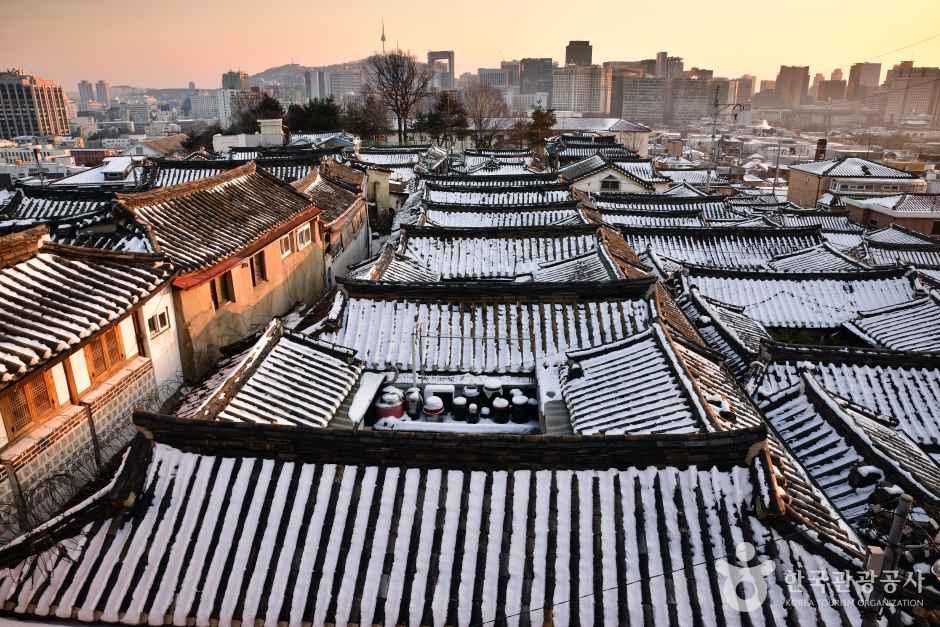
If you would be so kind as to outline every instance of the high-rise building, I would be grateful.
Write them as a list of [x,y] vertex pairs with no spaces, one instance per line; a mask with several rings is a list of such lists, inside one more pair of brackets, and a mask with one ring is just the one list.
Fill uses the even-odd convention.
[[668,54],[665,50],[657,53],[656,58],[656,68],[655,72],[656,76],[665,78],[667,75],[667,66]]
[[621,117],[623,108],[623,78],[641,78],[645,76],[645,71],[642,66],[641,62],[614,62],[605,62],[602,66],[603,76],[604,110],[613,116]]
[[95,100],[94,89],[92,83],[86,80],[83,80],[78,83],[79,99],[79,109],[83,111],[88,110],[89,104]]
[[307,101],[327,98],[326,80],[325,73],[320,70],[309,70],[304,72],[304,78],[305,98]]
[[109,83],[103,80],[98,80],[95,87],[96,95],[96,100],[101,104],[107,107],[110,105],[111,97],[111,91]]
[[521,80],[521,62],[517,60],[512,60],[510,61],[501,61],[500,68],[507,73],[507,77],[508,85],[512,87],[519,87]]
[[714,88],[709,81],[685,78],[675,78],[669,80],[667,115],[670,122],[675,126],[681,126],[693,124],[701,118],[710,114],[714,97]]
[[455,74],[454,53],[453,49],[448,51],[429,51],[427,57],[427,61],[433,72],[433,85],[439,89],[449,90],[455,88]]
[[190,96],[190,105],[192,118],[206,120],[219,119],[219,94],[213,90],[196,90]]
[[127,110],[130,121],[134,123],[135,132],[141,133],[146,126],[150,124],[151,120],[151,109],[149,104],[145,103],[127,104]]
[[817,100],[823,102],[831,102],[844,100],[846,96],[846,87],[847,85],[845,80],[840,80],[833,79],[831,80],[825,80],[820,83],[819,90],[817,94]]
[[[520,93],[524,94],[547,93],[551,93],[553,65],[551,58],[523,58],[520,62]],[[542,104],[547,106],[547,102]]]
[[580,66],[576,65],[567,65],[563,68],[554,68],[553,73],[553,80],[551,96],[552,106],[555,110],[589,113],[605,113],[602,67],[595,65]]
[[692,67],[691,69],[683,73],[686,78],[695,78],[705,80],[711,80],[714,76],[714,71],[710,69]]
[[622,109],[616,115],[625,119],[650,126],[663,126],[666,122],[668,83],[668,79],[660,77],[651,77],[639,78],[623,77],[620,81],[622,85]]
[[847,90],[847,98],[850,100],[859,100],[863,99],[878,87],[880,81],[881,67],[880,63],[861,62],[853,64],[850,69]]
[[915,116],[924,116],[933,114],[940,105],[940,67],[915,67],[913,61],[904,61],[894,66],[887,72],[880,96],[880,102],[884,121],[893,124]]
[[589,41],[579,41],[571,40],[566,47],[565,65],[590,66],[592,63],[592,47]]
[[332,72],[329,77],[329,83],[330,95],[339,102],[347,104],[360,97],[363,89],[363,84],[362,72],[358,69],[352,70],[344,70]]
[[478,68],[478,78],[481,84],[500,89],[509,87],[509,72],[502,68]]
[[44,136],[65,135],[69,130],[64,98],[61,87],[53,81],[21,73],[15,69],[0,73],[0,138],[11,138],[24,135]]
[[666,51],[657,53],[655,64],[655,75],[664,78],[676,78],[683,75],[684,67],[684,63],[682,57],[670,57]]
[[809,66],[787,66],[780,67],[775,84],[775,91],[778,103],[785,107],[798,107],[806,96],[809,85]]
[[815,73],[812,83],[809,89],[809,92],[812,100],[818,100],[820,93],[821,85],[825,78],[824,73]]
[[742,77],[732,80],[730,87],[730,102],[733,104],[746,104],[751,102],[754,92],[755,77],[750,75],[743,75]]
[[260,103],[262,96],[261,91],[256,88],[245,90],[239,90],[221,89],[216,92],[218,96],[218,116],[220,124],[223,128],[227,128],[234,122],[236,117],[240,112],[254,108]]
[[230,70],[222,74],[222,89],[231,90],[248,90],[249,88],[248,74],[242,71]]
[[830,80],[837,81],[843,80],[843,72],[841,68],[837,68],[832,71],[831,75]]

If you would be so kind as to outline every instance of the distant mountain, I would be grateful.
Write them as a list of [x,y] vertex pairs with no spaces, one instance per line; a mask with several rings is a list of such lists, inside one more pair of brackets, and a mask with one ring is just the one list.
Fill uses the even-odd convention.
[[365,59],[354,61],[324,66],[309,66],[293,63],[270,68],[249,76],[249,83],[253,85],[262,86],[273,83],[277,83],[281,85],[304,85],[304,72],[311,70],[319,70],[327,72],[345,70],[360,66],[364,63]]

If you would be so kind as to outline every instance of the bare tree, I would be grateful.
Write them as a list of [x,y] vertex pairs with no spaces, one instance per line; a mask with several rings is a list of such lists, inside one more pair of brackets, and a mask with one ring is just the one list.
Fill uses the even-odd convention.
[[420,66],[412,54],[398,50],[383,54],[375,54],[367,60],[368,85],[378,94],[386,108],[396,115],[399,143],[407,143],[408,121],[419,103],[428,93],[432,75],[426,67]]
[[463,91],[463,97],[465,109],[474,129],[474,140],[476,148],[490,148],[498,128],[499,118],[506,118],[509,114],[508,108],[500,92],[491,86],[479,82],[475,82]]

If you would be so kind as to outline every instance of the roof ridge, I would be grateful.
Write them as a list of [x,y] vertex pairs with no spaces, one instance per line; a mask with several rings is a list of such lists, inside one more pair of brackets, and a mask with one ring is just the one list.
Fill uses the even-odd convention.
[[116,193],[117,202],[132,212],[137,208],[159,202],[182,197],[201,191],[206,190],[239,177],[248,175],[258,172],[255,161],[249,161],[244,164],[233,168],[215,176],[208,177],[166,188],[161,188],[139,193]]

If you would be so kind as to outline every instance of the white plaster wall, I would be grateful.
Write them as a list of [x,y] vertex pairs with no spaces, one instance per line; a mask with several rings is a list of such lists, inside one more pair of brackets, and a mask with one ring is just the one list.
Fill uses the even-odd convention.
[[637,184],[637,183],[616,171],[608,170],[604,170],[576,182],[572,185],[576,189],[587,192],[601,192],[601,180],[613,175],[620,183],[619,193],[649,193],[647,189]]
[[134,325],[132,317],[128,316],[120,322],[119,327],[125,352],[126,358],[131,358],[139,353]]
[[83,349],[70,354],[69,358],[77,393],[80,394],[90,386],[90,379]]
[[54,366],[51,370],[57,401],[59,405],[63,405],[70,404],[70,399],[67,378],[63,364],[60,362]]
[[[142,309],[141,327],[145,332],[147,347],[147,352],[153,364],[156,383],[161,402],[170,397],[175,390],[169,383],[175,382],[181,379],[182,368],[172,290],[171,286],[167,286],[147,301]],[[165,308],[168,312],[170,327],[154,337],[150,337],[146,320]]]

